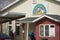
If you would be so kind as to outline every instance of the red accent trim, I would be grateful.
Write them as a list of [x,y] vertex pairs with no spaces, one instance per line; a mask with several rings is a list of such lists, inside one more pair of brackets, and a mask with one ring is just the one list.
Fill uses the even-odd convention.
[[[22,27],[22,31],[24,30],[24,26],[25,24],[23,22]],[[24,33],[22,32],[22,40],[24,40]]]
[[22,33],[22,40],[24,40],[24,33]]

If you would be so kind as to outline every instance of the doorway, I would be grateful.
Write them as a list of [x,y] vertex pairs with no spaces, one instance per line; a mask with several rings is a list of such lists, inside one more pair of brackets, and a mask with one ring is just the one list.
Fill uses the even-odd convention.
[[35,23],[29,23],[29,27],[28,36],[28,40],[30,40],[29,33],[32,31],[35,35],[36,33],[36,27]]

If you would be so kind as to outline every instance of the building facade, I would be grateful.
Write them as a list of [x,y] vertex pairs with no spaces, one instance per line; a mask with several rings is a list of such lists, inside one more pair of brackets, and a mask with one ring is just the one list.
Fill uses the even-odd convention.
[[[15,7],[13,7],[11,9],[8,9],[8,11],[5,12],[5,13],[8,13],[8,11],[11,12],[25,13],[26,14],[26,17],[25,18],[22,18],[22,20],[29,17],[39,17],[45,14],[51,14],[51,15],[60,15],[60,5],[45,0],[27,0],[25,1],[23,0],[24,2],[20,4],[19,2],[18,5],[15,6]],[[32,29],[32,26],[38,26],[35,23],[33,25],[28,23],[27,24],[24,24],[25,26],[28,26],[28,24],[29,24],[30,28],[29,31],[27,31],[28,30],[28,27],[23,27],[21,26],[22,25],[22,22],[19,21],[19,22],[15,20],[13,21],[13,20],[11,25],[13,30],[13,33],[16,31],[16,32],[20,32],[16,34],[16,40],[22,39],[21,40],[28,40],[29,39],[30,40],[28,36],[29,32],[31,31],[30,29],[32,29],[34,32],[36,32],[37,35],[36,35],[36,40],[37,40],[38,37],[38,40],[40,40],[41,38],[39,38],[39,36],[38,36],[39,33],[38,33],[38,29],[39,27],[33,27],[34,28],[34,30]],[[2,32],[9,35],[9,27],[8,26],[9,26],[9,22],[5,23],[2,24],[3,28],[2,28]],[[48,38],[48,40],[55,40],[58,39],[59,40],[59,36],[58,35],[56,39],[53,39],[53,38]],[[56,32],[60,30],[58,28],[59,28],[59,24],[57,28],[57,24],[56,24],[56,27],[58,30],[56,30]],[[50,23],[50,20],[49,19],[47,19],[48,21],[47,22],[48,25]],[[14,27],[18,25],[18,27]],[[24,33],[25,33],[25,36],[24,36]],[[19,26],[21,26],[20,28]],[[25,36],[27,36],[26,38]],[[34,19],[34,18],[31,18]],[[16,23],[16,24],[13,23]],[[21,24],[19,25],[19,24]],[[18,28],[16,29],[16,28]],[[23,30],[23,29],[25,29]],[[21,30],[19,31],[19,30]],[[43,21],[44,21],[44,20]],[[18,22],[18,23],[17,23]],[[44,22],[43,22],[44,23]],[[37,23],[38,24],[38,23]],[[53,23],[52,23],[53,24]],[[54,23],[55,24],[55,23]],[[16,25],[17,24],[17,25]],[[25,31],[24,31],[25,30]],[[55,35],[56,36],[56,35]]]

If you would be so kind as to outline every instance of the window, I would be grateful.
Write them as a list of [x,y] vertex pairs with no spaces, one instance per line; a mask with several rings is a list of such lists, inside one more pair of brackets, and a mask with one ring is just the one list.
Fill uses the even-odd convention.
[[43,34],[44,32],[44,26],[42,24],[40,27],[40,35],[43,36],[45,35]]
[[16,26],[16,35],[19,35],[20,27],[21,26]]
[[55,28],[54,24],[42,24],[38,27],[40,27],[39,30],[40,32],[39,33],[41,37],[55,37]]
[[49,36],[49,25],[45,25],[45,36]]
[[15,23],[17,24],[16,27],[16,35],[19,35],[20,33],[20,24],[19,23]]
[[14,35],[13,36],[13,31],[12,26],[9,26],[9,36],[13,37]]

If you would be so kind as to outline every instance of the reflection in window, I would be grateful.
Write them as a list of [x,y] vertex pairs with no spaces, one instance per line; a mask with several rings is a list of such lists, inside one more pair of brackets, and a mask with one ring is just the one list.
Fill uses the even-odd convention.
[[45,30],[49,30],[49,25],[45,25]]
[[45,36],[49,36],[49,31],[45,31]]
[[45,36],[49,36],[49,25],[45,25]]
[[40,35],[43,36],[44,36],[44,26],[42,24],[40,27]]
[[40,35],[43,36],[44,36],[44,31],[40,31]]
[[40,31],[44,30],[44,26],[42,24],[40,27]]

